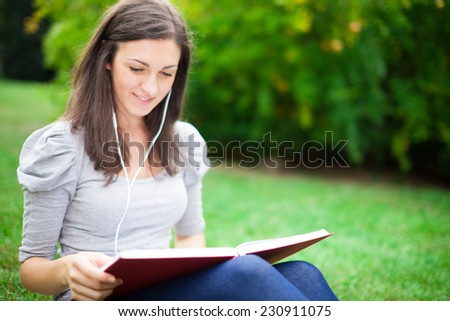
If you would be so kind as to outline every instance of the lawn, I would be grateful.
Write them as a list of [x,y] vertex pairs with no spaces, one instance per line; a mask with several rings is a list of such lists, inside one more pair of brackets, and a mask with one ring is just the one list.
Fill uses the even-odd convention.
[[[209,246],[235,246],[244,241],[290,235],[312,231],[322,227],[334,232],[333,236],[292,257],[298,259],[310,261],[321,269],[341,300],[450,300],[450,195],[449,190],[435,187],[419,187],[400,182],[394,183],[383,182],[374,175],[372,179],[360,180],[340,180],[299,173],[280,174],[270,170],[216,167],[206,175],[204,182],[204,209],[207,222],[207,237]],[[49,298],[29,293],[21,287],[18,274],[17,252],[21,236],[22,194],[16,178],[19,152],[24,139],[34,130],[54,120],[62,110],[64,88],[53,85],[0,81],[0,187],[2,191],[0,195],[0,300],[43,300]]]

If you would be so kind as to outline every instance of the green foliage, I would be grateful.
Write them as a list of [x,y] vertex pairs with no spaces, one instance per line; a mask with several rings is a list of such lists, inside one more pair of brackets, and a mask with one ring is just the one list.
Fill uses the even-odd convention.
[[[443,39],[450,39],[450,6],[443,0],[374,1],[344,0],[268,0],[228,1],[206,0],[172,0],[184,14],[195,35],[197,45],[189,89],[188,106],[185,116],[197,125],[208,140],[216,140],[225,144],[235,140],[260,142],[266,132],[272,132],[272,137],[279,142],[292,140],[298,150],[305,141],[314,140],[324,143],[324,132],[332,130],[336,139],[349,141],[345,148],[347,162],[353,164],[390,165],[394,160],[402,171],[418,170],[450,178],[450,170],[447,165],[450,159],[450,97],[449,42]],[[88,0],[78,1],[52,0],[35,0],[40,17],[49,17],[53,23],[45,43],[47,62],[66,76],[79,51],[106,5],[116,2],[111,0]]]
[[58,70],[58,78],[62,81],[68,81],[71,70],[80,53],[94,29],[100,16],[108,6],[116,2],[115,0],[80,0],[76,1],[58,0],[34,0],[36,11],[34,15],[34,20],[38,23],[44,18],[50,19],[52,26],[46,36],[44,41],[45,61],[47,65]]
[[4,0],[0,0],[0,76],[12,79],[46,81],[52,78],[53,74],[51,70],[46,69],[43,65],[43,55],[41,49],[41,42],[43,35],[47,30],[48,25],[44,20],[41,29],[31,33],[27,29],[27,24],[33,11],[32,0],[10,1]]
[[352,163],[387,164],[395,157],[401,170],[408,171],[415,165],[419,169],[439,172],[450,177],[447,164],[450,159],[450,110],[449,43],[442,40],[450,38],[450,8],[441,1],[295,1],[291,0],[230,2],[226,1],[196,1],[178,0],[197,36],[199,46],[191,86],[190,113],[209,138],[223,140],[260,140],[263,134],[270,130],[278,140],[293,140],[300,144],[309,139],[323,141],[324,131],[333,131],[336,138],[349,140],[347,155]]

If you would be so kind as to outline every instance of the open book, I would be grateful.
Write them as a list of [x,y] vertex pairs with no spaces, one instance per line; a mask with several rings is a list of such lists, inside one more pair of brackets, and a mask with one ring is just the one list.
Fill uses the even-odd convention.
[[102,268],[103,270],[123,280],[123,284],[115,289],[110,298],[126,294],[136,290],[175,278],[193,273],[221,263],[239,256],[254,254],[273,264],[333,234],[323,229],[317,231],[309,233],[287,237],[242,243],[235,248],[225,247],[169,249],[136,250],[123,252]]

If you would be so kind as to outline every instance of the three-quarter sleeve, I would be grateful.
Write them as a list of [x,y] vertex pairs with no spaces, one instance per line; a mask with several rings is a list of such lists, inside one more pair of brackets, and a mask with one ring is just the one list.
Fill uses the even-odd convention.
[[22,242],[19,253],[19,260],[22,262],[31,257],[43,257],[51,259],[55,256],[59,237],[67,208],[75,193],[77,181],[76,151],[74,138],[70,131],[69,122],[56,122],[31,134],[25,142],[22,149],[19,160],[19,166],[17,170],[18,181],[23,186],[24,200]]
[[176,131],[179,135],[178,137],[179,141],[181,166],[183,173],[183,177],[187,192],[188,202],[186,211],[182,217],[175,226],[175,231],[177,235],[186,236],[202,232],[205,227],[205,221],[203,216],[202,199],[202,181],[203,177],[210,168],[210,164],[207,155],[207,149],[206,142],[195,127],[188,123],[182,122],[176,122]]

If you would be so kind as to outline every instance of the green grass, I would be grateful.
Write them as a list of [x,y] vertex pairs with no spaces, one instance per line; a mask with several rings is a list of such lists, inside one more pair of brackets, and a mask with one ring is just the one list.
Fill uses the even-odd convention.
[[449,273],[450,269],[449,247],[450,199],[447,191],[377,184],[329,181],[297,175],[289,177],[274,177],[259,171],[251,175],[245,171],[216,169],[205,178],[205,209],[209,223],[208,236],[211,245],[236,244],[246,240],[290,235],[314,230],[323,227],[335,233],[332,237],[296,255],[295,258],[309,261],[320,267],[341,300],[448,300],[450,293]]
[[[361,181],[329,179],[300,174],[280,175],[268,170],[254,169],[228,169],[219,167],[211,170],[206,176],[204,182],[204,209],[207,222],[207,237],[209,246],[235,246],[244,241],[290,235],[315,230],[323,227],[335,233],[332,237],[292,257],[310,261],[322,270],[338,296],[341,300],[450,300],[450,192],[444,189],[409,186],[401,183],[382,183],[376,179]],[[62,92],[61,88],[51,85],[0,81],[0,189],[0,300],[41,300],[49,298],[29,293],[21,287],[18,274],[17,250],[20,244],[22,215],[22,194],[16,178],[19,152],[24,139],[34,130],[54,120],[62,110],[61,99],[54,99],[55,95]]]
[[1,257],[0,266],[0,300],[22,300],[44,298],[40,296],[29,293],[21,287],[18,274],[17,250],[20,244],[22,217],[22,194],[21,189],[17,181],[16,172],[20,150],[25,139],[32,131],[56,118],[56,107],[53,103],[53,92],[56,88],[55,86],[26,83],[28,84],[0,81],[0,191],[0,248]]

